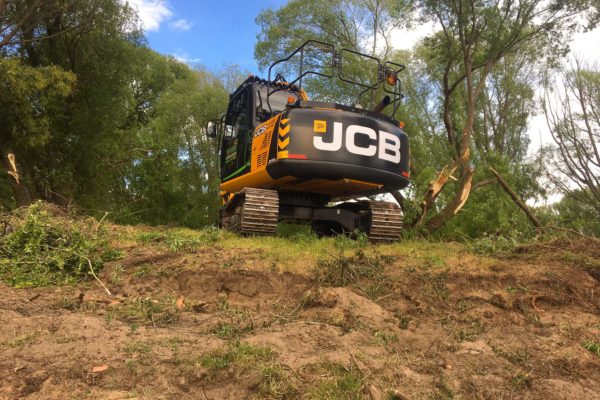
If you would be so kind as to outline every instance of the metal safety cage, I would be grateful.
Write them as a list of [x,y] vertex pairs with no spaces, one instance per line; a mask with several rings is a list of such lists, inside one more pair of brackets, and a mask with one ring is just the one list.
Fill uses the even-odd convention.
[[[315,40],[309,40],[305,42],[287,57],[276,61],[269,67],[268,74],[268,82],[273,83],[282,76],[278,74],[272,82],[271,77],[272,71],[275,66],[288,61],[298,54],[300,54],[300,59],[299,76],[290,82],[284,82],[288,84],[286,86],[285,84],[278,88],[274,87],[267,90],[267,97],[266,101],[269,108],[269,112],[272,113],[272,109],[269,100],[270,96],[277,91],[288,90],[292,88],[296,82],[301,82],[303,77],[309,74],[312,74],[329,78],[333,78],[333,71],[335,67],[335,57],[336,55],[334,46],[327,43]],[[313,43],[325,49],[329,49],[331,51],[324,50],[323,53],[331,52],[331,62],[329,66],[331,73],[329,74],[313,70],[304,71],[304,58],[305,48]],[[301,89],[301,84],[297,87]]]
[[[302,78],[310,74],[330,78],[334,77],[334,69],[337,69],[337,76],[341,81],[355,85],[364,89],[359,93],[358,97],[359,101],[364,93],[376,90],[383,84],[383,90],[394,97],[388,104],[394,104],[392,117],[396,114],[400,101],[404,97],[401,93],[401,83],[397,75],[405,69],[404,65],[389,61],[386,61],[382,64],[378,58],[349,49],[343,48],[337,52],[333,45],[316,40],[308,40],[295,50],[288,57],[276,61],[269,67],[268,74],[269,89],[267,91],[267,97],[266,101],[269,108],[269,111],[272,115],[272,109],[268,98],[274,93],[278,91],[294,89],[301,90]],[[344,56],[346,53],[353,54],[374,61],[377,66],[377,77],[375,82],[371,85],[355,80],[344,73]],[[329,69],[331,73],[325,73],[311,69],[304,71],[304,65],[305,49],[311,45],[316,45],[321,48],[323,54],[327,53],[331,54],[331,62],[322,66]],[[272,80],[271,79],[273,68],[278,65],[288,61],[300,53],[299,75],[296,78],[288,82],[279,74]],[[281,87],[276,87],[275,82],[281,81]],[[393,76],[393,85],[387,78]],[[299,86],[293,86],[298,82]]]

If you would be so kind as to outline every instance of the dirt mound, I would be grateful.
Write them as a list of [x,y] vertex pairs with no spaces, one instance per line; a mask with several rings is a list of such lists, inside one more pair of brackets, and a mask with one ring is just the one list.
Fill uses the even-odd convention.
[[478,257],[458,247],[445,257],[403,246],[374,247],[371,253],[327,258],[326,268],[337,268],[336,262],[343,262],[344,268],[375,268],[378,273],[365,272],[359,280],[345,279],[346,286],[337,287],[314,276],[311,267],[304,274],[282,271],[277,260],[263,250],[249,247],[230,249],[225,244],[174,252],[159,246],[130,246],[123,257],[106,265],[99,277],[114,293],[110,297],[92,281],[72,286],[24,289],[1,286],[0,311],[0,370],[5,371],[0,388],[0,399],[43,399],[64,398],[66,393],[76,398],[219,399],[261,398],[278,399],[386,398],[396,392],[396,399],[448,398],[600,399],[600,358],[594,345],[600,343],[600,286],[584,265],[561,257],[545,258],[528,252],[501,259]]

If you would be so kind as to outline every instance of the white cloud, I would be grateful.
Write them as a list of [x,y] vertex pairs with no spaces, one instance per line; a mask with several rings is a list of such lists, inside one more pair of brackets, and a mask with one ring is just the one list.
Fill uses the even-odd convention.
[[398,29],[391,31],[390,40],[392,47],[399,49],[408,50],[412,49],[417,42],[424,37],[434,32],[439,29],[436,23],[430,20],[429,22],[422,24],[411,30],[405,29]]
[[166,0],[126,0],[125,2],[135,10],[140,19],[142,27],[145,31],[157,31],[162,23],[168,20],[172,17],[173,13],[169,4]]
[[180,20],[173,21],[169,23],[169,25],[173,30],[180,31],[186,31],[190,30],[193,25],[192,23],[184,19],[178,19]]
[[201,58],[195,57],[190,56],[188,53],[182,50],[177,50],[176,52],[172,53],[172,56],[177,60],[183,63],[190,65],[197,64],[201,62]]

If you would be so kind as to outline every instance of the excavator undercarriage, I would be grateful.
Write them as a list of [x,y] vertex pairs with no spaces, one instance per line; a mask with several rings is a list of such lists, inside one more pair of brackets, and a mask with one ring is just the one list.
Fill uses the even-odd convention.
[[274,190],[251,188],[246,188],[234,196],[229,203],[222,208],[220,219],[220,227],[243,234],[270,235],[275,233],[277,225],[280,220],[288,222],[311,222],[313,231],[321,236],[329,236],[337,234],[360,232],[366,233],[369,239],[374,242],[392,242],[399,239],[402,231],[402,212],[396,204],[389,202],[368,200],[342,203],[328,207],[326,199],[321,196],[302,196],[292,193],[280,193]]

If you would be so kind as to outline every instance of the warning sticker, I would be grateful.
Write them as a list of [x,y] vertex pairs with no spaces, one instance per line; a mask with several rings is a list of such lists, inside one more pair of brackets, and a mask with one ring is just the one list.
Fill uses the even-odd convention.
[[324,133],[326,132],[326,128],[327,126],[326,121],[322,120],[314,120],[314,132],[319,133]]

